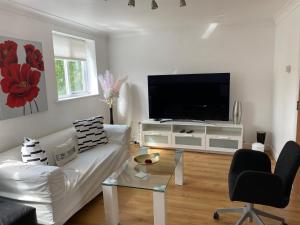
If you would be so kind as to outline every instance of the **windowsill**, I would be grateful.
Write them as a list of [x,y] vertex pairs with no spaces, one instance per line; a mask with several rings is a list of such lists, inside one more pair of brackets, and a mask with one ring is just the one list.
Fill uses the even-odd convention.
[[96,96],[99,96],[99,94],[87,94],[85,95],[75,96],[63,98],[57,100],[57,104],[58,103],[74,100],[84,98]]

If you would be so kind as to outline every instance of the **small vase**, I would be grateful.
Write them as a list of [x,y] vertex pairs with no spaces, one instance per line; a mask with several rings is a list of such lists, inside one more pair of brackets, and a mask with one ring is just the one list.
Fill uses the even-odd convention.
[[113,107],[112,106],[108,109],[110,109],[110,124],[114,124],[113,117]]
[[237,101],[234,102],[233,111],[233,123],[235,124],[239,124],[241,123],[242,113],[242,106],[241,102]]

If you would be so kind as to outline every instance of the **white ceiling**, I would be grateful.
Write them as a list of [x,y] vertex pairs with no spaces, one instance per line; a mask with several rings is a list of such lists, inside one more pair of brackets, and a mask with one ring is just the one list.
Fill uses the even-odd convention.
[[272,21],[275,14],[288,0],[186,0],[188,6],[180,9],[179,4],[179,0],[157,0],[159,7],[157,10],[151,10],[151,0],[136,0],[136,7],[132,8],[127,6],[129,0],[34,0],[7,0],[8,2],[19,5],[30,10],[36,10],[40,13],[53,17],[53,16],[70,21],[75,22],[96,30],[112,32],[136,31],[145,29],[149,29],[181,27],[194,27],[213,22],[218,22],[225,25],[240,24],[261,24]]

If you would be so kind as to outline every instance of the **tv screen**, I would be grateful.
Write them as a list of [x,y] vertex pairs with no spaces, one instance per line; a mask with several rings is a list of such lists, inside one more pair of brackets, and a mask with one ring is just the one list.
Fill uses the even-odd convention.
[[176,75],[152,75],[148,76],[149,113],[149,117],[152,119],[160,119],[205,120],[212,120],[229,121],[229,106],[230,84],[230,73],[220,73],[218,74],[198,74]]

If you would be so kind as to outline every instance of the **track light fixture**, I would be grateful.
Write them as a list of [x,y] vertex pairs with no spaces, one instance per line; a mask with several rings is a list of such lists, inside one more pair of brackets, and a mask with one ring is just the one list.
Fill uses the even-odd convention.
[[128,6],[133,7],[135,7],[135,0],[129,0],[128,5]]
[[151,9],[154,10],[158,8],[158,5],[156,1],[154,0],[152,0]]
[[[151,0],[151,9],[154,10],[159,8],[157,7],[159,7],[157,2],[155,1],[157,0]],[[128,6],[131,7],[135,7],[135,0],[128,0]],[[182,7],[186,7],[187,5],[186,0],[180,0],[180,5],[178,6]],[[103,1],[108,2],[108,0],[105,0]]]
[[180,7],[186,7],[186,5],[187,5],[185,0],[180,0]]

